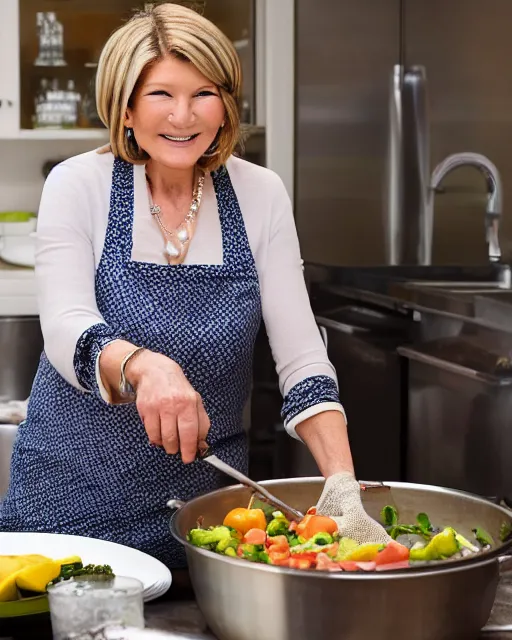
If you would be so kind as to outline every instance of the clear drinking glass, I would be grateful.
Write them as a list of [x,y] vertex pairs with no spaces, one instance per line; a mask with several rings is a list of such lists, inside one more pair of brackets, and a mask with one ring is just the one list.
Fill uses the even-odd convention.
[[54,640],[100,640],[105,637],[102,632],[109,627],[116,626],[130,627],[140,629],[144,629],[143,598],[143,584],[137,579],[119,576],[111,580],[66,580],[48,588],[48,593],[52,627]]

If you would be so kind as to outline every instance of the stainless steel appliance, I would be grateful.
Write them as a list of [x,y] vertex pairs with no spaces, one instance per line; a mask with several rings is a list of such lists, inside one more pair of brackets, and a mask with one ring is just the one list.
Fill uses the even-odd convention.
[[472,333],[465,329],[457,337],[434,340],[427,343],[401,347],[398,352],[408,360],[408,442],[406,462],[406,476],[411,482],[438,483],[451,487],[468,490],[483,495],[504,497],[508,504],[512,499],[512,468],[510,461],[512,438],[510,419],[512,408],[512,369],[509,356],[512,342],[512,336],[500,337],[496,332]]
[[[500,173],[505,194],[512,191],[512,156],[509,144],[512,131],[512,85],[506,81],[512,58],[512,41],[508,33],[512,17],[512,4],[507,0],[366,0],[296,0],[297,30],[296,218],[304,259],[308,262],[345,266],[381,265],[388,263],[422,263],[430,249],[433,264],[484,264],[489,258],[489,239],[483,221],[487,198],[487,180],[471,166],[463,166],[447,176],[435,197],[435,219],[425,205],[432,172],[449,155],[474,151],[490,159]],[[512,255],[512,218],[505,211],[500,229],[500,249],[506,261]]]
[[0,424],[0,503],[8,490],[10,477],[11,456],[18,429],[18,425],[8,424]]
[[35,316],[11,317],[0,317],[0,398],[6,400],[24,400],[29,397],[34,376],[36,372],[43,346],[43,339],[40,326],[39,318]]
[[[449,562],[441,565],[387,572],[332,573],[314,570],[302,571],[244,561],[194,547],[187,542],[186,533],[203,517],[204,526],[219,524],[230,509],[249,503],[250,491],[239,485],[196,498],[180,508],[171,519],[171,532],[185,545],[191,577],[198,604],[208,625],[219,640],[310,640],[318,638],[365,640],[372,638],[383,640],[476,640],[489,617],[496,593],[499,575],[499,564],[496,557],[484,555],[476,559]],[[387,504],[395,504],[404,522],[414,521],[418,512],[425,511],[437,526],[454,526],[464,535],[471,536],[471,528],[482,526],[498,541],[501,523],[512,521],[508,510],[471,495],[434,487],[390,482],[389,489],[366,490],[363,494],[364,506],[372,516],[378,517],[381,508]],[[279,480],[264,484],[284,501],[304,511],[317,501],[323,485],[323,478]],[[512,543],[499,544],[494,554],[506,554]]]

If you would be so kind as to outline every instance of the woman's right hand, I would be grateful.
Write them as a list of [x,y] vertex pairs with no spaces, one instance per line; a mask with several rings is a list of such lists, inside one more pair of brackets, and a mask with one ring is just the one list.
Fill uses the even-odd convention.
[[176,454],[180,452],[184,463],[191,463],[196,459],[198,448],[206,439],[210,426],[210,420],[204,408],[201,397],[192,386],[177,363],[164,355],[147,350],[144,350],[127,363],[125,370],[126,378],[136,391],[136,405],[151,444],[163,447],[168,454]]

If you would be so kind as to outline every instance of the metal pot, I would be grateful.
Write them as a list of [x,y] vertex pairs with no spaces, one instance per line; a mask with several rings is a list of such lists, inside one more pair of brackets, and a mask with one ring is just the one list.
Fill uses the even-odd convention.
[[[250,491],[239,485],[225,488],[180,504],[171,518],[171,532],[185,546],[191,578],[198,604],[210,628],[220,640],[311,640],[316,637],[334,640],[367,640],[371,638],[382,640],[476,640],[491,613],[499,578],[499,559],[510,547],[512,543],[499,543],[499,529],[503,522],[512,523],[512,515],[508,510],[471,494],[431,486],[402,483],[386,483],[382,488],[363,491],[363,500],[368,513],[377,519],[383,505],[393,504],[398,508],[401,522],[413,522],[419,512],[426,512],[436,526],[452,526],[470,539],[475,526],[486,528],[498,545],[487,555],[422,568],[380,573],[335,573],[294,570],[252,563],[215,554],[192,546],[186,541],[186,534],[200,516],[204,516],[204,526],[219,524],[230,509],[248,504]],[[324,481],[321,477],[264,481],[276,496],[303,511],[317,503]]]

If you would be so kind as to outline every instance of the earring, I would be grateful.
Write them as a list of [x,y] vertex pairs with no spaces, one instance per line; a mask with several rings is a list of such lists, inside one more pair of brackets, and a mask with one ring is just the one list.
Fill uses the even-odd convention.
[[136,140],[134,134],[133,129],[128,127],[125,127],[125,135],[127,143],[127,144],[132,150],[133,151],[137,153],[139,152],[139,148]]
[[219,139],[221,131],[225,124],[225,122],[223,122],[220,127],[214,140],[210,146],[203,155],[202,157],[207,157],[205,158],[213,157],[219,153],[218,149],[219,143]]

